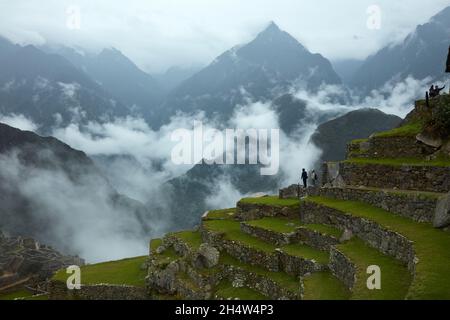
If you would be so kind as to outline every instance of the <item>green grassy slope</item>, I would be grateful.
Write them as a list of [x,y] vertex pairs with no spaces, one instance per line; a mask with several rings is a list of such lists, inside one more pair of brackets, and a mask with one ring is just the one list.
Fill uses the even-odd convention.
[[413,280],[409,291],[407,297],[411,299],[450,299],[450,233],[434,228],[428,223],[421,223],[415,222],[407,218],[392,214],[382,209],[368,205],[364,203],[356,201],[345,201],[321,197],[312,197],[307,200],[345,212],[353,215],[371,220],[385,227],[390,230],[397,232],[414,242],[414,249],[419,260],[416,266],[416,274]]

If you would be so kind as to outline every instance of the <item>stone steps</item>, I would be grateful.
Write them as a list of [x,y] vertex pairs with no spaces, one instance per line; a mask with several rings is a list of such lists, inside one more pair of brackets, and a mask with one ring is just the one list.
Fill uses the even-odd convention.
[[224,273],[224,276],[231,282],[241,286],[243,285],[250,289],[254,290],[267,297],[274,300],[300,300],[302,295],[300,280],[296,277],[280,271],[278,272],[269,271],[265,268],[242,262],[225,252],[221,252],[220,267]]
[[297,231],[301,224],[299,219],[291,219],[272,217],[268,217],[260,219],[242,222],[240,225],[241,231],[249,235],[264,241],[280,246],[296,243],[300,241]]
[[[193,263],[190,254],[183,256],[183,251],[177,253],[173,247],[168,247],[163,245],[164,241],[161,239],[152,241],[152,264],[161,268],[153,268],[150,273],[149,283],[152,288],[156,289],[156,296],[160,295],[188,299],[207,299],[214,298],[214,292],[221,281],[229,281],[239,286],[255,291],[261,296],[266,296],[272,299],[300,299],[301,295],[299,279],[282,272],[272,272],[260,267],[241,262],[224,251],[220,253],[220,259],[218,265],[210,269],[196,267]],[[155,252],[163,250],[160,254]],[[169,256],[169,261],[165,256]],[[186,242],[183,246],[187,246]]]
[[[447,269],[450,264],[450,233],[435,228],[429,223],[420,223],[391,213],[385,210],[357,201],[346,201],[323,197],[308,197],[301,206],[302,219],[307,222],[328,224],[337,227],[342,230],[347,229],[371,247],[408,265],[408,269],[413,276],[412,282],[406,297],[410,299],[450,299],[450,276]],[[337,246],[337,250],[346,245],[342,244]]]
[[[412,279],[412,275],[404,264],[397,260],[381,253],[377,250],[367,246],[362,240],[356,238],[344,244],[337,245],[331,249],[330,260],[330,268],[332,273],[350,289],[351,293],[351,299],[364,300],[403,300],[407,295]],[[380,273],[380,290],[374,289],[370,290],[367,285],[367,280],[371,274],[368,270],[368,266],[375,266],[379,267]]]
[[[244,284],[237,284],[241,286],[243,285],[249,290],[253,290],[262,295],[270,295],[271,299],[300,299],[301,295],[300,290],[300,284],[298,278],[289,275],[283,272],[272,272],[260,267],[241,262],[224,251],[220,253],[220,257],[219,264],[211,269],[194,267],[191,258],[194,253],[192,251],[185,255],[185,250],[176,251],[172,245],[177,245],[182,248],[189,247],[188,241],[179,240],[175,242],[173,240],[174,235],[172,234],[162,239],[152,240],[153,254],[157,256],[155,247],[160,247],[160,250],[164,250],[158,259],[162,261],[160,270],[152,270],[151,286],[158,289],[158,294],[186,299],[195,299],[199,298],[204,299],[208,291],[211,295],[211,298],[215,298],[213,292],[218,285],[220,281],[240,282],[245,279]],[[207,288],[207,290],[202,289],[200,295],[194,292],[197,288]],[[171,262],[175,262],[173,265],[169,266]],[[170,256],[168,261],[165,256]]]
[[303,244],[322,251],[329,251],[330,247],[331,246],[339,243],[343,232],[341,230],[325,225],[302,224],[299,219],[297,220],[293,220],[284,218],[269,217],[240,223],[242,232],[266,242],[273,243],[278,246],[283,246],[293,244]]
[[274,244],[259,239],[242,231],[238,221],[205,221],[203,224],[203,237],[204,241],[226,252],[237,259],[245,263],[263,267],[270,271],[283,271],[296,276],[303,275],[307,273],[319,271],[326,269],[326,265],[328,261],[327,253],[318,250],[301,244],[292,244],[278,247]]
[[385,210],[411,219],[418,222],[430,222],[436,227],[443,227],[450,224],[450,194],[442,193],[401,190],[360,187],[347,186],[345,187],[336,187],[322,188],[317,191],[317,194],[324,197],[333,198],[342,200],[359,201],[381,208]]

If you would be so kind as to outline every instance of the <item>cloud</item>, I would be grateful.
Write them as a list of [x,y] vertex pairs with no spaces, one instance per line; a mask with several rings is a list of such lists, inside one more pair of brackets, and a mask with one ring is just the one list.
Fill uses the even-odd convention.
[[[336,112],[337,116],[354,110],[366,108],[376,108],[388,114],[393,114],[403,118],[413,109],[415,100],[424,98],[425,93],[432,78],[416,79],[410,76],[401,81],[391,80],[380,88],[371,92],[367,96],[361,97],[355,92],[342,86],[330,85],[322,85],[320,89],[317,93],[311,93],[303,89],[293,89],[291,92],[296,98],[307,102],[307,109],[311,115],[321,112]],[[340,96],[346,96],[350,96],[345,103],[337,103],[333,98]]]
[[214,191],[212,195],[208,196],[205,200],[205,203],[210,210],[223,209],[234,207],[237,202],[241,199],[245,197],[245,195],[239,192],[227,176],[223,176],[221,179],[217,180],[216,185],[212,187]]
[[[272,20],[299,40],[312,51],[321,53],[330,59],[347,58],[363,58],[394,40],[402,39],[419,24],[424,23],[433,15],[448,5],[448,0],[434,0],[432,6],[425,2],[416,0],[404,1],[379,0],[376,4],[380,6],[382,15],[381,30],[371,30],[367,28],[367,8],[375,3],[370,0],[346,0],[342,1],[324,0],[320,2],[291,0],[250,0],[245,2],[238,0],[217,0],[213,2],[205,0],[136,0],[126,4],[118,0],[47,0],[43,2],[18,0],[0,2],[0,29],[3,35],[21,43],[60,43],[82,47],[94,51],[113,46],[119,49],[145,69],[155,72],[162,71],[173,65],[189,66],[193,64],[207,64],[223,52],[238,44],[248,42]],[[68,28],[67,23],[74,11],[67,12],[72,5],[80,9],[80,29]],[[356,33],[358,40],[353,39]]]
[[[90,262],[119,259],[128,256],[144,255],[148,251],[146,238],[152,236],[144,234],[140,221],[133,215],[115,206],[111,200],[111,189],[107,184],[98,182],[98,177],[92,176],[81,176],[75,181],[67,176],[66,172],[56,169],[43,169],[24,164],[20,161],[16,152],[0,155],[0,175],[3,191],[10,189],[14,197],[5,201],[20,201],[32,208],[32,216],[27,216],[24,211],[17,212],[11,217],[9,212],[4,212],[2,218],[3,227],[7,227],[11,224],[20,230],[17,226],[27,229],[27,236],[34,231],[45,244],[50,244],[66,253],[78,254]],[[158,221],[152,221],[156,231]]]
[[31,120],[23,115],[9,114],[11,115],[4,115],[0,114],[0,123],[3,123],[16,128],[26,131],[35,131],[40,127],[36,124]]

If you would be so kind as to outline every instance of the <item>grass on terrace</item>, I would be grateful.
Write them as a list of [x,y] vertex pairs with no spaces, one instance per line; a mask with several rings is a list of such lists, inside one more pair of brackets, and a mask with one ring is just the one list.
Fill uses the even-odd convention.
[[[406,266],[394,258],[383,254],[377,250],[368,246],[361,240],[356,238],[344,244],[337,245],[338,250],[345,254],[356,266],[357,272],[357,281],[353,289],[351,299],[360,300],[402,300],[406,297],[412,278],[410,273]],[[368,277],[367,268],[372,265],[376,265],[380,267],[381,273],[381,290],[368,290],[366,282]]]
[[356,187],[346,186],[347,189],[361,190],[363,191],[384,192],[395,195],[400,196],[414,196],[419,198],[419,199],[423,198],[424,199],[437,199],[445,195],[444,193],[433,192],[425,191],[405,190],[393,189],[386,189],[370,187]]
[[376,139],[377,138],[381,138],[400,137],[408,137],[415,136],[420,133],[422,132],[424,124],[420,121],[414,121],[407,124],[397,128],[395,128],[391,130],[382,132],[375,134]]
[[241,287],[237,288],[233,287],[229,281],[222,281],[216,288],[215,296],[219,299],[233,300],[237,299],[242,300],[268,300],[268,298],[258,292],[246,287]]
[[242,232],[240,228],[240,222],[236,221],[228,220],[212,220],[210,221],[205,221],[203,224],[206,229],[216,232],[224,233],[227,240],[232,240],[236,241],[253,248],[269,253],[273,253],[276,248],[273,244],[268,243],[256,238]]
[[199,248],[202,243],[202,240],[200,232],[196,231],[182,231],[184,232],[180,232],[171,234],[171,236],[173,236],[181,240],[189,246],[190,248],[195,250]]
[[338,229],[325,225],[315,224],[302,224],[299,220],[295,220],[283,218],[275,217],[267,217],[260,219],[246,222],[248,225],[259,228],[279,233],[290,233],[295,231],[298,227],[302,227],[328,235],[334,236],[338,238],[342,235],[342,231]]
[[[233,240],[242,243],[242,244],[270,254],[274,253],[277,246],[254,237],[242,232],[240,228],[240,222],[236,221],[218,220],[213,221],[208,221],[204,222],[204,226],[211,231],[220,232],[224,232],[226,240]],[[328,263],[328,253],[326,253],[305,245],[295,244],[280,247],[281,250],[290,255],[316,261],[324,264]]]
[[360,143],[369,141],[369,138],[364,138],[360,139],[355,139],[350,142],[352,144],[358,144]]
[[[147,256],[132,258],[89,265],[81,267],[81,283],[85,285],[101,284],[122,285],[127,285],[141,287],[145,286],[146,271],[141,269],[142,264],[145,263],[148,258]],[[56,273],[52,280],[54,280],[66,282],[69,275],[67,274],[65,268]]]
[[156,239],[152,239],[150,242],[150,249],[151,253],[155,253],[158,248],[158,247],[162,245],[162,239],[158,239],[160,238]]
[[348,300],[351,295],[350,291],[346,288],[344,284],[335,277],[329,271],[320,272],[314,273],[307,277],[303,278],[304,290],[304,300]]
[[29,291],[25,289],[21,289],[19,290],[7,293],[0,294],[0,300],[14,300],[20,298],[29,298],[33,296],[33,294]]
[[221,220],[232,219],[235,212],[235,208],[231,208],[229,209],[213,210],[208,212],[207,216],[203,219],[206,220]]
[[[450,299],[450,233],[432,227],[431,223],[421,223],[415,222],[407,218],[392,214],[382,209],[371,206],[362,202],[354,201],[346,201],[321,197],[310,197],[305,201],[311,201],[321,205],[327,206],[352,215],[368,219],[377,223],[390,230],[395,231],[414,242],[414,250],[419,260],[416,266],[416,272],[407,296],[410,299]],[[354,248],[358,248],[357,243]]]
[[283,272],[275,272],[269,271],[261,267],[255,266],[248,264],[242,262],[229,255],[229,254],[223,251],[220,256],[220,264],[238,267],[247,271],[270,279],[291,292],[298,293],[300,289],[300,284],[299,279],[293,276],[287,274]]
[[302,226],[313,231],[314,231],[318,232],[322,234],[333,236],[339,239],[342,235],[343,232],[340,230],[336,228],[330,226],[319,224],[306,224]]
[[290,233],[295,231],[297,227],[301,226],[300,220],[293,220],[281,218],[273,217],[266,217],[261,219],[246,222],[246,224],[263,229],[273,231],[279,233]]
[[291,198],[293,199],[281,199],[277,196],[268,196],[270,197],[249,198],[245,198],[239,201],[240,203],[255,204],[274,206],[285,207],[295,207],[299,205],[299,199]]
[[324,251],[319,250],[306,245],[298,244],[290,244],[280,248],[281,250],[289,255],[315,261],[321,264],[328,264],[329,260],[329,253]]
[[423,159],[409,158],[382,159],[376,159],[356,158],[352,158],[345,161],[345,162],[359,164],[363,165],[366,164],[373,164],[395,166],[402,166],[406,165],[411,166],[429,166],[446,167],[450,166],[450,159],[446,159],[444,158],[432,160],[428,161]]

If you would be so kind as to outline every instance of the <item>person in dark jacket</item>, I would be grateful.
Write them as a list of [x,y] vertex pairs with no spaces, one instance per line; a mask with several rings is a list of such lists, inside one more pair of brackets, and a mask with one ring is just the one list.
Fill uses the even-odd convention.
[[440,91],[441,91],[445,88],[445,84],[442,88],[439,88],[437,85],[435,88],[435,94],[436,92],[435,96],[439,96],[440,95]]
[[304,188],[307,188],[307,185],[308,175],[305,169],[302,169],[301,180],[302,178]]
[[435,96],[435,89],[434,85],[431,85],[430,89],[429,90],[429,97],[432,98]]

